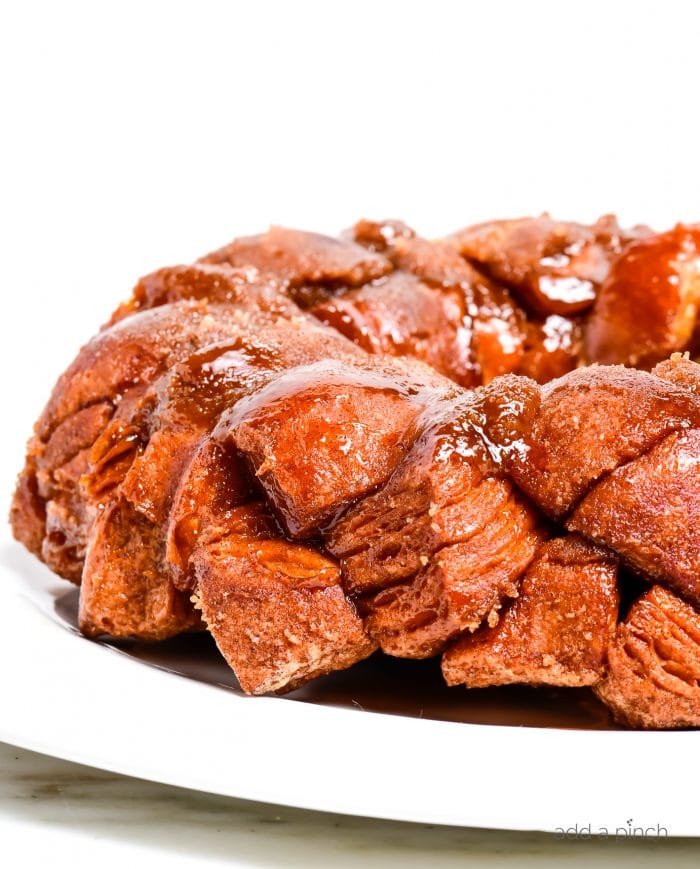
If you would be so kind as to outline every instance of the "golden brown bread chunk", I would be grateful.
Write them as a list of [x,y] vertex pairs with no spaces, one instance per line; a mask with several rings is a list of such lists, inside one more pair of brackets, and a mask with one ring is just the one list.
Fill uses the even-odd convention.
[[363,286],[330,298],[312,308],[311,313],[368,352],[384,355],[414,357],[427,363],[456,382],[466,386],[480,383],[480,376],[472,359],[471,341],[472,331],[465,323],[466,308],[460,292],[440,291],[431,288],[412,275],[404,273],[395,273]]
[[695,395],[700,396],[700,365],[688,358],[687,354],[675,353],[667,360],[662,361],[654,367],[652,373],[659,377],[680,387],[687,389]]
[[[138,570],[130,571],[128,565],[121,567],[132,589],[132,596],[153,597],[157,585],[164,587],[158,592],[170,601],[173,581],[187,569],[187,564],[170,564],[162,557],[171,526],[171,512],[182,485],[182,479],[203,438],[216,425],[222,412],[267,382],[288,364],[307,361],[332,352],[355,351],[341,338],[310,322],[304,330],[292,321],[278,321],[274,326],[263,322],[255,331],[230,328],[230,339],[209,345],[181,362],[153,384],[145,403],[148,409],[144,415],[141,405],[126,399],[91,451],[92,463],[84,482],[87,496],[104,507],[100,522],[91,537],[91,551],[101,555],[88,559],[85,566],[83,597],[89,600],[93,620],[120,626],[122,595],[108,593],[111,586],[98,577],[101,593],[95,600],[93,571],[108,559],[118,560],[118,553],[102,553],[119,529],[110,529],[110,523],[123,524],[122,511],[110,508],[111,501],[125,502],[139,514],[139,535],[154,542],[140,552]],[[148,639],[164,630],[157,621],[160,617],[151,606],[138,621],[130,621],[129,635]],[[239,504],[250,498],[250,483],[241,471],[226,474],[228,503]],[[178,622],[173,619],[168,628],[177,634]],[[116,576],[121,566],[112,565]],[[181,512],[181,499],[176,508]]]
[[191,591],[194,587],[194,577],[191,567],[191,555],[199,544],[223,537],[229,532],[231,518],[236,508],[253,499],[253,491],[242,461],[230,443],[221,443],[210,437],[204,437],[192,455],[178,482],[173,498],[165,532],[165,561],[174,585],[178,588]]
[[[24,468],[18,477],[10,509],[10,521],[14,537],[38,558],[43,558],[42,552],[46,531],[46,509],[45,502],[38,492],[36,461],[32,453],[32,443],[30,442]],[[52,569],[66,579],[74,580],[73,558],[68,558],[72,566],[65,571]]]
[[580,503],[567,522],[567,527],[615,550],[625,562],[642,575],[670,585],[679,593],[696,604],[700,604],[700,429],[673,432],[637,458],[619,467],[598,483]]
[[641,239],[631,244],[617,261],[601,290],[586,330],[585,347],[588,360],[607,364],[618,363],[641,367],[650,367],[673,352],[690,349],[700,307],[700,226],[687,226],[680,224],[668,232]]
[[543,318],[530,317],[523,330],[524,334],[522,356],[514,373],[529,377],[540,383],[545,383],[563,376],[577,367],[580,358],[582,341],[582,319],[553,314]]
[[162,640],[188,630],[201,629],[201,622],[187,595],[175,589],[168,576],[160,567],[161,530],[141,515],[125,499],[118,497],[99,513],[90,530],[80,595],[79,620],[80,630],[87,636],[107,635],[119,638],[138,638],[148,640]]
[[[358,242],[385,253],[395,269],[412,274],[441,297],[441,304],[453,312],[451,316],[460,320],[460,327],[455,336],[459,346],[450,370],[445,369],[446,373],[462,385],[471,386],[487,383],[497,376],[518,370],[525,351],[526,316],[505,288],[490,281],[469,265],[450,241],[431,241],[421,238],[402,224],[392,221],[380,223],[361,221],[351,231]],[[414,314],[414,306],[407,292],[403,298],[394,300],[394,317],[399,310],[409,321]],[[371,288],[367,287],[367,306],[371,305]],[[432,341],[439,342],[441,337],[433,332]]]
[[452,239],[462,255],[481,269],[490,277],[511,287],[521,301],[531,312],[541,315],[555,314],[568,315],[585,311],[594,303],[598,289],[607,276],[611,264],[632,238],[646,234],[647,230],[640,227],[627,232],[621,230],[612,216],[605,216],[592,226],[552,220],[547,214],[536,218],[495,221],[473,226],[454,234]]
[[277,317],[292,317],[299,314],[297,307],[285,293],[285,285],[271,275],[263,275],[256,268],[236,269],[224,264],[195,263],[191,265],[182,265],[162,268],[140,279],[133,290],[131,297],[115,311],[109,323],[111,325],[137,312],[185,300],[207,301],[213,303],[230,304],[257,314],[267,314],[273,319]]
[[[308,536],[332,519],[341,509],[387,479],[406,452],[405,440],[418,411],[385,381],[365,384],[362,377],[354,384],[352,370],[343,378],[329,378],[328,365],[323,364],[307,372],[293,371],[289,379],[275,382],[269,394],[257,394],[255,405],[245,408],[234,434],[235,445],[246,455],[287,530],[293,537]],[[280,392],[287,384],[290,390]]]
[[[700,600],[700,537],[698,533],[698,497],[700,493],[700,433],[698,429],[699,397],[684,386],[692,376],[686,362],[683,367],[683,385],[676,385],[673,375],[663,379],[645,372],[619,367],[594,367],[579,370],[542,388],[542,400],[533,422],[523,424],[523,449],[506,457],[506,464],[516,483],[550,516],[566,521],[566,527],[614,550],[628,566],[643,576],[667,584],[692,601]],[[662,372],[677,371],[680,360],[670,362]]]
[[541,392],[541,403],[532,423],[523,426],[523,449],[509,457],[508,470],[520,488],[553,518],[560,519],[566,516],[597,480],[623,463],[639,456],[670,432],[700,425],[700,400],[686,390],[645,372],[614,366],[594,366],[577,370],[544,386]]
[[[52,570],[67,579],[79,583],[85,554],[87,524],[90,520],[86,500],[81,489],[81,481],[89,466],[90,447],[112,417],[113,407],[111,402],[99,402],[90,405],[77,412],[56,427],[45,444],[35,439],[29,448],[36,450],[31,472],[35,475],[37,496],[44,518],[44,525],[41,531],[42,539],[37,553]],[[19,517],[15,517],[16,528],[22,524]]]
[[463,343],[469,347],[477,378],[457,380],[465,385],[475,385],[488,383],[497,376],[518,371],[524,358],[527,326],[525,314],[505,288],[487,279],[468,264],[449,241],[429,241],[419,238],[397,237],[388,253],[397,268],[409,271],[437,290],[459,299],[464,330],[471,334],[468,340],[460,336]]
[[263,387],[287,368],[315,361],[330,355],[352,358],[358,351],[341,337],[311,321],[301,320],[256,321],[245,328],[230,328],[228,339],[210,344],[178,363],[152,387],[154,406],[146,421],[147,430],[144,434],[145,449],[136,456],[130,479],[124,481],[123,491],[136,507],[155,522],[165,522],[170,503],[162,496],[164,481],[172,480],[175,485],[201,438],[218,424],[223,413],[232,409],[240,399]]
[[391,250],[397,238],[413,238],[417,235],[414,230],[402,221],[391,219],[377,221],[366,219],[360,219],[352,228],[344,232],[343,236],[375,252],[385,253]]
[[700,727],[700,614],[687,603],[660,586],[655,586],[634,603],[626,619],[620,624],[608,650],[609,671],[607,676],[594,690],[612,710],[618,721],[631,727],[658,728]]
[[193,555],[197,584],[197,596],[203,617],[219,648],[247,693],[256,694],[292,690],[310,679],[350,666],[373,652],[376,647],[366,634],[354,607],[342,590],[338,565],[313,548],[283,540],[261,504],[238,508],[236,519],[238,527],[223,538],[197,547]]
[[[251,498],[251,486],[242,462],[233,455],[234,449],[229,437],[230,413],[241,398],[263,387],[286,369],[329,356],[352,359],[359,351],[341,337],[308,319],[301,318],[258,327],[255,332],[245,331],[229,340],[211,345],[196,353],[175,368],[161,389],[163,402],[157,414],[160,430],[195,433],[194,447],[188,451],[186,464],[176,478],[176,488],[166,521],[167,559],[176,582],[188,585],[188,559],[201,530],[210,526],[218,527],[227,511]],[[152,493],[157,495],[157,484]]]
[[352,507],[324,535],[325,547],[341,561],[346,588],[350,593],[364,595],[402,582],[420,572],[438,552],[457,543],[465,542],[485,531],[494,517],[523,509],[509,481],[488,476],[482,468],[452,451],[447,461],[440,450],[447,438],[433,439],[422,436],[387,483]]
[[[94,516],[101,520],[90,532],[90,545],[93,553],[100,553],[99,559],[86,559],[80,597],[87,600],[96,584],[100,589],[99,597],[91,605],[92,619],[110,624],[119,624],[123,598],[119,591],[109,595],[110,584],[92,576],[96,564],[101,571],[103,563],[113,564],[110,569],[127,577],[134,596],[151,597],[158,593],[169,601],[172,593],[169,571],[162,563],[163,526],[179,477],[198,438],[198,431],[180,427],[158,426],[163,409],[158,403],[163,383],[172,383],[170,375],[165,375],[143,394],[141,401],[135,401],[132,393],[120,403],[112,419],[91,449],[88,469],[81,481],[83,497]],[[124,514],[133,518],[140,538],[148,541],[139,553],[138,569],[132,571],[128,564],[117,566],[118,552],[110,552],[110,541],[121,533],[120,526],[124,524]],[[161,628],[149,623],[149,614],[158,615],[154,609],[144,610],[141,620],[130,629],[128,636],[149,639]],[[193,617],[189,600],[184,596],[179,603],[179,610],[189,610],[189,618]],[[172,634],[178,633],[177,622],[172,622]]]
[[504,608],[496,626],[483,626],[475,634],[462,636],[443,654],[442,671],[448,685],[463,684],[470,688],[517,683],[575,687],[596,684],[606,670],[608,645],[616,627],[618,604],[615,558],[612,554],[573,536],[549,540],[540,545],[535,558],[522,579],[518,597]]
[[316,676],[351,665],[372,652],[376,646],[366,634],[352,604],[344,597],[337,565],[313,547],[286,542],[265,504],[249,501],[252,495],[238,455],[230,447],[206,436],[195,453],[176,493],[168,530],[168,566],[176,566],[175,586],[195,592],[210,630],[247,693],[289,690]]
[[483,526],[475,528],[469,539],[440,549],[432,556],[421,556],[428,561],[417,575],[407,582],[397,584],[357,602],[368,631],[385,653],[404,658],[425,658],[441,652],[450,640],[464,631],[474,631],[485,621],[493,623],[505,599],[518,595],[519,580],[531,560],[541,537],[535,528],[536,516],[510,492],[500,513],[482,516]]
[[476,299],[477,284],[481,287],[483,292],[487,292],[493,286],[463,258],[453,244],[444,240],[430,240],[414,235],[399,234],[394,236],[391,244],[386,248],[386,255],[391,261],[395,268],[413,274],[430,286],[437,289],[452,289],[461,288],[464,293],[467,303],[472,304]]
[[236,306],[211,304],[201,301],[183,301],[137,313],[100,332],[84,346],[74,361],[59,379],[37,425],[37,434],[43,439],[48,438],[54,428],[69,416],[91,403],[119,399],[131,388],[152,382],[167,370],[170,365],[209,343],[224,339],[235,329],[247,323],[246,312]]
[[[32,551],[50,561],[50,566],[66,578],[79,581],[87,535],[87,517],[78,483],[87,469],[87,452],[118,406],[139,396],[174,363],[202,345],[227,336],[241,325],[242,312],[233,306],[209,305],[203,302],[180,302],[130,317],[94,337],[80,352],[74,361],[59,379],[45,408],[35,426],[35,434],[28,446],[28,458],[11,512],[14,535],[37,545],[42,512],[45,524],[42,546]],[[117,451],[132,443],[127,432],[118,437]]]
[[285,529],[294,538],[310,536],[371,489],[385,482],[404,456],[413,437],[412,426],[421,410],[441,396],[456,393],[456,388],[427,367],[411,360],[368,359],[342,363],[331,360],[293,369],[236,406],[230,421],[231,436],[237,448],[246,456]]
[[347,239],[338,239],[314,233],[273,226],[265,234],[238,239],[202,258],[201,262],[218,264],[225,263],[235,267],[255,267],[264,273],[273,275],[285,283],[292,298],[303,307],[309,307],[339,290],[356,287],[387,274],[392,266],[381,254],[370,251]]
[[[454,240],[430,241],[417,237],[414,232],[395,222],[374,223],[361,220],[353,230],[355,239],[375,250],[382,250],[396,268],[412,273],[433,289],[448,294],[447,299],[458,300],[463,324],[458,337],[465,350],[454,359],[460,365],[456,371],[441,367],[446,374],[465,386],[487,383],[497,376],[512,372],[525,375],[543,383],[576,368],[581,353],[582,329],[581,318],[548,313],[528,317],[506,288],[481,274],[462,257]],[[408,299],[394,301],[393,314],[407,306],[409,313],[413,311]],[[371,306],[371,288],[367,287],[363,295]],[[440,344],[440,335],[434,335],[434,342]],[[464,370],[465,360],[470,366]]]
[[482,389],[430,408],[418,425],[422,430],[410,451],[386,485],[351,508],[325,535],[326,548],[341,560],[345,586],[351,593],[364,595],[358,603],[368,629],[386,653],[403,657],[426,657],[440,651],[450,639],[463,630],[473,630],[498,610],[504,597],[516,595],[518,580],[530,561],[541,536],[534,511],[517,495],[509,481],[498,477],[500,456],[483,438],[484,418],[500,419],[500,450],[515,448],[513,437],[519,434],[521,399],[538,387],[533,382],[506,377]]
[[[536,384],[523,378],[501,378],[488,386],[430,407],[416,423],[419,434],[407,455],[386,484],[351,507],[324,534],[325,545],[334,556],[340,559],[347,588],[352,594],[365,594],[405,580],[425,568],[426,560],[445,547],[469,540],[476,532],[485,528],[493,516],[508,512],[507,506],[513,497],[511,484],[498,476],[503,453],[517,448],[525,406],[539,393]],[[490,444],[482,436],[487,417],[495,428]],[[498,450],[489,449],[497,435],[500,446]]]

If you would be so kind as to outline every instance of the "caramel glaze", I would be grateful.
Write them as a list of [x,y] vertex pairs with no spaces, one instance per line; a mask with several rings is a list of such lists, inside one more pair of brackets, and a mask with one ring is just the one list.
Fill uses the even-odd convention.
[[700,307],[700,226],[680,224],[668,232],[635,241],[615,263],[602,287],[586,331],[585,349],[587,361],[609,364],[619,363],[648,369],[675,351],[696,351],[698,347],[697,320]]

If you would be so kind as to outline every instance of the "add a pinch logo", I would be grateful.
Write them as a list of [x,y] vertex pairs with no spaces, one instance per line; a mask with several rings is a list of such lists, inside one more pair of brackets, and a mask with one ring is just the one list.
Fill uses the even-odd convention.
[[626,839],[631,838],[663,838],[668,837],[669,833],[666,827],[658,823],[654,825],[644,826],[634,824],[634,818],[626,819],[625,825],[612,828],[594,825],[590,822],[581,824],[577,823],[567,828],[559,827],[555,828],[555,837],[560,838],[573,838],[577,839],[600,838]]

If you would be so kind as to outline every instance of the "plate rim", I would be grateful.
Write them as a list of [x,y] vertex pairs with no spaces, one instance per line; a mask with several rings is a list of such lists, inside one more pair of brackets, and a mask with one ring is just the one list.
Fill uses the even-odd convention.
[[137,778],[236,798],[356,816],[456,826],[558,832],[583,824],[603,830],[623,829],[629,817],[646,826],[661,825],[673,836],[700,836],[700,818],[682,784],[700,774],[699,732],[574,730],[438,721],[356,709],[285,701],[275,697],[247,697],[140,662],[105,645],[90,642],[58,622],[46,609],[68,586],[13,541],[0,544],[0,574],[6,590],[6,629],[0,632],[0,659],[13,664],[3,667],[5,707],[0,717],[0,740],[28,749]]

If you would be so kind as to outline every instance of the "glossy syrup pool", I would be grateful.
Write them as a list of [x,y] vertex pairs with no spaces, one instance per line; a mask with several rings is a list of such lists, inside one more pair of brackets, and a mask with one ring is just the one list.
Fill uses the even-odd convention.
[[[353,667],[312,681],[296,691],[280,696],[281,700],[310,703],[435,720],[479,724],[595,730],[617,729],[605,708],[589,689],[536,688],[517,686],[467,690],[462,687],[448,688],[442,680],[438,658],[421,661],[410,661],[387,657],[378,653]],[[221,656],[209,634],[192,634],[157,643],[101,641],[105,645],[144,664],[237,693],[242,693],[235,676]],[[55,598],[55,615],[68,627],[77,631],[78,589],[71,589]]]

